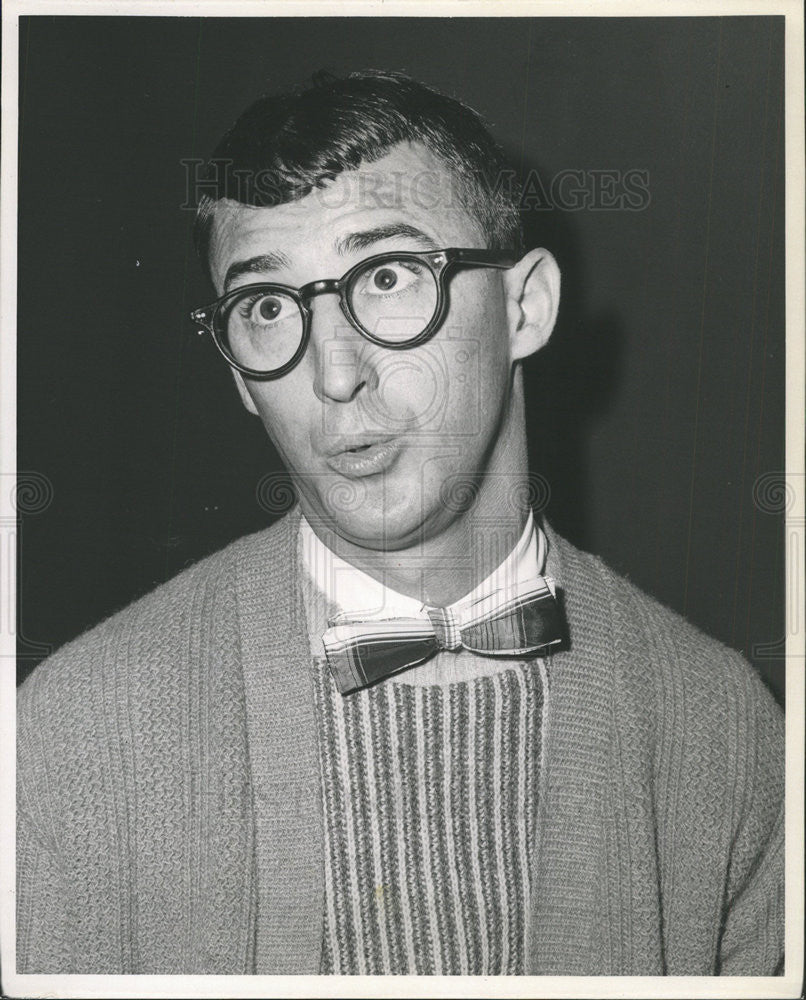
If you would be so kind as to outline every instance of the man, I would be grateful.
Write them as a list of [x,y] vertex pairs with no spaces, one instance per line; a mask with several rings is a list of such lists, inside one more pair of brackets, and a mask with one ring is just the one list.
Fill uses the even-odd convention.
[[501,153],[473,111],[402,76],[366,72],[320,82],[304,93],[259,100],[218,145],[197,220],[198,244],[216,291],[216,301],[193,312],[229,365],[243,402],[262,421],[297,487],[299,506],[276,525],[203,561],[57,653],[22,687],[19,713],[18,968],[25,972],[545,974],[771,974],[781,970],[783,930],[783,758],[781,713],[747,664],[563,540],[530,507],[521,361],[547,343],[557,315],[560,273],[547,249],[521,250],[517,203]]

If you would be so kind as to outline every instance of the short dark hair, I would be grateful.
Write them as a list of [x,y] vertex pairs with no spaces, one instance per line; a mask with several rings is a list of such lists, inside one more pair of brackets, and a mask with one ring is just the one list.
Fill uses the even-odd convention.
[[317,73],[308,89],[262,97],[247,108],[221,140],[199,176],[204,194],[198,201],[194,230],[195,247],[207,267],[214,203],[224,197],[257,207],[268,207],[299,199],[345,170],[376,161],[400,142],[420,142],[450,168],[460,203],[479,224],[491,248],[522,250],[523,243],[519,206],[520,188],[503,152],[475,110],[400,73],[367,70],[340,78],[327,73]]

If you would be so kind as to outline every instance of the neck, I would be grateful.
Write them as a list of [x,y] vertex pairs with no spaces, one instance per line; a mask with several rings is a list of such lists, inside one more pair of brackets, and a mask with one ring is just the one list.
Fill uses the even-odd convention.
[[[478,485],[473,503],[454,517],[440,530],[431,534],[424,531],[416,543],[406,549],[378,550],[360,547],[342,538],[322,538],[341,557],[368,575],[404,595],[434,605],[447,605],[461,599],[498,567],[514,548],[523,532],[529,513],[528,464],[524,424],[522,391],[516,379],[509,410]],[[319,535],[316,523],[311,525]]]
[[528,508],[508,509],[502,517],[502,506],[486,504],[481,496],[473,508],[454,520],[444,531],[417,547],[416,554],[408,551],[402,559],[400,553],[387,553],[383,564],[367,563],[362,569],[399,592],[429,604],[440,606],[451,604],[465,596],[500,565],[515,547],[524,529],[528,515]]

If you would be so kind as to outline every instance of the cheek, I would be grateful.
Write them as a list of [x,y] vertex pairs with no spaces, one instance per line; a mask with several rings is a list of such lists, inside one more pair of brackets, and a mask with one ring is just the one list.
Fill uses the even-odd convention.
[[293,383],[283,379],[276,382],[259,384],[252,387],[251,395],[260,418],[269,437],[287,462],[294,458],[292,466],[297,468],[300,460],[309,453],[310,432],[308,419],[310,415],[301,403],[301,389]]
[[462,296],[462,288],[457,280],[452,299],[453,304],[445,323],[432,340],[418,348],[387,355],[377,367],[378,388],[371,398],[376,425],[392,428],[396,422],[408,421],[408,426],[449,436],[459,435],[465,437],[484,433],[485,425],[497,417],[509,382],[510,359],[505,303],[497,285],[490,290],[492,294],[480,296],[476,284],[474,297]]
[[388,352],[376,363],[377,388],[365,398],[367,416],[372,424],[391,430],[417,429],[425,430],[433,426],[438,419],[450,394],[451,368],[451,352],[439,343],[433,341],[416,348],[399,352]]

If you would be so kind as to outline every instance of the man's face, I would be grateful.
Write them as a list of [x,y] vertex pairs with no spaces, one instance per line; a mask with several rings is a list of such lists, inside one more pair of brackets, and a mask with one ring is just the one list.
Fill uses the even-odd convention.
[[[449,280],[450,304],[446,319],[429,342],[411,349],[394,351],[368,341],[344,319],[336,293],[311,298],[311,336],[305,356],[293,370],[272,382],[236,379],[247,407],[257,413],[296,483],[304,513],[314,522],[326,524],[354,544],[373,549],[401,549],[440,532],[457,516],[457,507],[444,492],[479,475],[494,451],[509,399],[512,363],[504,272],[483,267],[457,270]],[[272,208],[252,208],[229,200],[216,206],[211,245],[211,270],[219,293],[262,280],[297,286],[323,278],[340,278],[350,267],[372,255],[393,250],[423,251],[451,247],[486,247],[480,227],[451,195],[451,172],[422,145],[402,144],[374,163],[340,175],[333,182],[299,200]],[[259,258],[254,265],[227,283],[225,278],[233,265]]]

